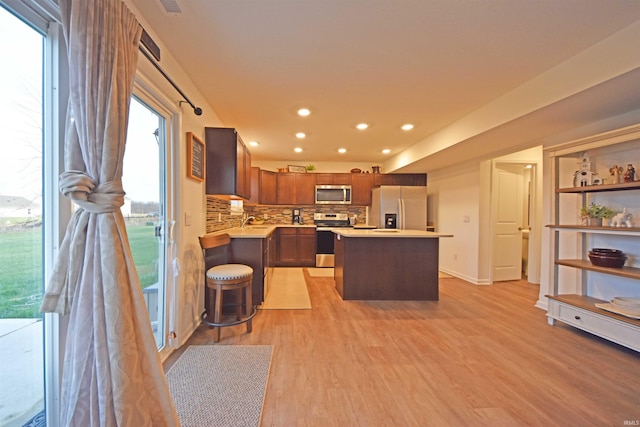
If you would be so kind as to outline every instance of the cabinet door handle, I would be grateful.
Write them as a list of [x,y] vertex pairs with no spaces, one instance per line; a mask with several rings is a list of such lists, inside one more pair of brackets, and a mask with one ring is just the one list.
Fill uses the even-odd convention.
[[576,315],[573,317],[577,320],[580,320],[582,318],[578,315]]

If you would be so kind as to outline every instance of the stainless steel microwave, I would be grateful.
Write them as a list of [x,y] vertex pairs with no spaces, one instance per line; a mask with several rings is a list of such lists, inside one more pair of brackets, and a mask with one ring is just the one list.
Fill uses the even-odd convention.
[[315,204],[351,204],[351,185],[315,185]]

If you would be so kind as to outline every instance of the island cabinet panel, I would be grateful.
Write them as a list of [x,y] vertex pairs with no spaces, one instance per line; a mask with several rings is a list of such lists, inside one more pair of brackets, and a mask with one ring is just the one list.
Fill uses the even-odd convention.
[[352,191],[352,204],[359,206],[367,206],[371,205],[372,199],[371,191],[373,186],[373,174],[353,174],[351,179]]
[[281,266],[315,266],[316,233],[315,228],[311,227],[306,228],[288,227],[279,227],[277,231],[277,243],[276,241],[277,252],[276,265]]
[[276,190],[277,204],[283,204],[287,205],[296,204],[302,204],[311,205],[315,203],[315,174],[299,173],[278,173],[276,176]]
[[205,131],[206,149],[206,194],[236,196],[247,199],[251,198],[251,154],[234,128],[212,128],[206,127]]
[[336,236],[334,245],[335,257],[334,277],[337,290],[344,300],[439,300],[438,279],[438,252],[439,240],[435,238],[357,238]]
[[242,238],[240,239],[231,239],[229,256],[232,263],[238,263],[248,265],[253,269],[252,293],[253,305],[259,305],[264,299],[264,284],[268,267],[265,263],[265,253],[268,249],[268,244],[267,239],[248,239]]

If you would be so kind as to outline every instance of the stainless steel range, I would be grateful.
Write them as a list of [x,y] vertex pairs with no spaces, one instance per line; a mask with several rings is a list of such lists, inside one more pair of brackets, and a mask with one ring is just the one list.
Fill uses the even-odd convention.
[[332,231],[333,228],[344,227],[350,227],[348,214],[344,213],[320,213],[316,212],[314,215],[314,223],[316,226],[316,267],[334,267],[334,234]]

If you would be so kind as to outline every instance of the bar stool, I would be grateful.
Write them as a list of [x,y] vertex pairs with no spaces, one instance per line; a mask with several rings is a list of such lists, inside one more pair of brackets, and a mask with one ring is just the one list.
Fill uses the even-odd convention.
[[[221,327],[229,326],[246,323],[248,333],[252,332],[252,319],[257,312],[252,303],[252,287],[253,269],[247,265],[228,263],[228,247],[231,241],[229,234],[207,234],[198,238],[202,249],[205,268],[205,279],[206,283],[205,294],[205,311],[201,317],[204,322],[214,329],[214,342],[219,342]],[[235,315],[235,320],[223,320],[223,295],[225,291],[236,291],[236,298],[233,304],[236,308]],[[208,316],[207,310],[210,306],[213,299],[213,322],[205,320]],[[244,313],[242,312],[243,302],[243,292],[244,294]]]

